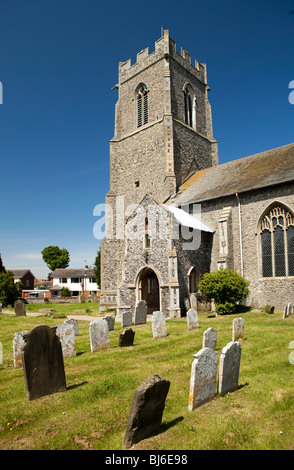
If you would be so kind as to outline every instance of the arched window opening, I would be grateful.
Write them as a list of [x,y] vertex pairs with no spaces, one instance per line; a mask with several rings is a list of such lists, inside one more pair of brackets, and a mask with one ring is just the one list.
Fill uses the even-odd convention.
[[145,124],[148,123],[148,91],[146,85],[142,84],[138,87],[136,95],[137,107],[137,127],[140,127]]
[[194,128],[195,130],[196,126],[196,101],[195,96],[192,89],[190,85],[187,85],[184,90],[184,96],[185,118],[185,123],[189,126]]
[[292,212],[282,205],[278,204],[274,206],[266,213],[261,221],[260,228],[261,249],[262,267],[262,277],[277,277],[294,276],[294,217]]

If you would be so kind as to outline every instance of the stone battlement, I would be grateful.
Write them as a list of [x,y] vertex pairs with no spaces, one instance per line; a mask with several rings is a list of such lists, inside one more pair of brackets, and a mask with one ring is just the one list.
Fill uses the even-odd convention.
[[137,62],[131,65],[131,58],[124,62],[119,62],[119,83],[122,83],[156,62],[157,61],[163,58],[172,58],[194,75],[197,79],[206,84],[207,80],[206,73],[206,65],[195,60],[194,65],[191,62],[191,56],[185,49],[181,48],[181,53],[178,53],[176,49],[176,43],[169,35],[169,30],[165,30],[163,36],[155,42],[155,51],[149,54],[149,47],[145,48],[137,54]]

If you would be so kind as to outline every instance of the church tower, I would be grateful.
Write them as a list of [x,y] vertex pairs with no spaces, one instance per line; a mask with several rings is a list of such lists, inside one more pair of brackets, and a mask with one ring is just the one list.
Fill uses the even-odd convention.
[[164,202],[167,198],[176,193],[183,181],[194,172],[218,164],[218,156],[217,143],[213,137],[211,111],[208,95],[209,88],[207,84],[206,65],[196,62],[192,66],[190,53],[182,49],[180,54],[176,49],[176,43],[169,37],[169,31],[165,30],[163,36],[155,44],[155,52],[149,53],[148,47],[137,54],[137,62],[132,65],[130,60],[119,63],[118,97],[115,110],[115,134],[110,143],[110,190],[106,196],[105,237],[101,244],[101,305],[115,306],[118,286],[122,277],[122,265],[125,253],[124,227],[129,208],[140,203],[147,194],[159,202]]

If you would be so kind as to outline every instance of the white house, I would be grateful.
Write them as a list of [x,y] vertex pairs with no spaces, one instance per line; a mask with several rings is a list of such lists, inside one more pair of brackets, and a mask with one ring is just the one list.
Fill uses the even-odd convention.
[[52,292],[52,296],[60,296],[60,292],[63,287],[67,287],[71,292],[71,296],[77,296],[83,294],[88,297],[92,294],[97,294],[100,289],[95,280],[95,274],[93,269],[89,269],[86,265],[84,269],[56,269],[51,273],[50,278],[52,281],[52,285],[49,290]]

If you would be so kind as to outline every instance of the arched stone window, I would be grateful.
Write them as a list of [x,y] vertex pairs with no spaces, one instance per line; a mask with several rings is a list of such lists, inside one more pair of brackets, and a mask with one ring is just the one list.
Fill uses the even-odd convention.
[[185,118],[185,123],[191,127],[195,129],[196,129],[196,100],[195,95],[192,88],[189,84],[186,84],[184,88],[184,96]]
[[137,87],[136,92],[136,107],[137,105],[136,114],[136,119],[137,127],[141,127],[143,125],[148,123],[148,92],[147,88],[145,84],[141,84]]
[[261,250],[262,272],[262,277],[277,277],[294,276],[294,216],[291,210],[282,204],[277,203],[271,206],[263,216],[260,223],[260,236]]
[[189,284],[189,294],[196,293],[198,289],[198,285],[200,281],[200,274],[198,268],[195,266],[193,266],[190,270],[188,274]]

